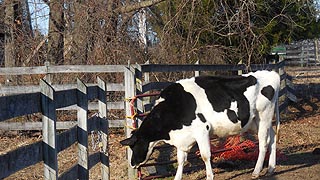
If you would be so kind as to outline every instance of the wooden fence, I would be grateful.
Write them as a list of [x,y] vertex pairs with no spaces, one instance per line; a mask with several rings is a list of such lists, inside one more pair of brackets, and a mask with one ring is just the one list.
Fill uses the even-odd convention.
[[320,43],[319,39],[315,39],[317,40],[306,40],[298,42],[293,43],[285,46],[284,58],[286,59],[287,63],[287,65],[293,65],[306,66],[319,65],[320,63]]
[[[99,73],[103,74],[108,73],[124,73],[124,66],[120,65],[73,65],[53,66],[46,63],[46,66],[28,67],[20,67],[0,68],[0,76],[5,77],[9,75],[13,76],[22,75],[27,75],[27,76],[40,74],[45,76],[46,81],[52,82],[51,77],[54,74],[81,73]],[[5,96],[10,95],[30,93],[32,94],[40,91],[40,85],[10,85],[0,84],[0,96]],[[22,122],[0,122],[0,130],[42,130],[42,122],[28,122],[24,121]],[[120,110],[124,111],[124,103],[123,99],[116,101],[111,101],[107,102],[108,110]],[[125,88],[123,83],[112,83],[108,82],[106,86],[107,86],[108,92],[124,92]],[[52,85],[55,90],[64,91],[76,88],[78,84],[54,84]],[[57,122],[57,129],[68,129],[76,125],[77,121],[67,121],[63,122]],[[116,117],[109,121],[109,127],[123,127],[125,119]],[[76,110],[78,106],[74,105],[63,107],[58,107],[57,110]],[[89,102],[88,109],[91,110],[98,110],[98,103],[94,102]],[[88,84],[89,88],[96,86],[93,84]]]
[[[3,121],[28,114],[42,112],[42,123],[43,141],[37,142],[14,150],[0,156],[0,179],[4,178],[22,169],[42,161],[44,162],[44,179],[89,179],[89,169],[101,161],[102,173],[102,179],[109,180],[109,159],[107,150],[108,136],[108,122],[106,118],[107,114],[106,93],[106,83],[98,77],[98,85],[94,86],[88,87],[78,79],[77,89],[73,89],[57,91],[45,80],[40,80],[40,86],[41,92],[0,97],[0,121]],[[76,126],[57,135],[57,124],[56,109],[69,106],[76,105],[78,118]],[[78,142],[78,163],[67,171],[58,176],[58,164],[57,157],[58,153],[75,143]],[[89,155],[88,144],[88,131],[97,130],[102,133],[101,143],[103,143],[102,151]],[[88,119],[88,100],[98,99],[98,114]]]

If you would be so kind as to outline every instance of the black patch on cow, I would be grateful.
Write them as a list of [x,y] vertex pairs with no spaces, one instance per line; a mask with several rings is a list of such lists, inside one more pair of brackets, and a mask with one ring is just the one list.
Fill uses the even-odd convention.
[[[249,103],[244,94],[247,88],[257,83],[256,77],[250,76],[246,77],[242,76],[234,76],[230,77],[218,76],[201,76],[195,78],[195,82],[202,88],[204,89],[209,101],[211,104],[214,111],[218,112],[222,112],[226,109],[230,109],[231,102],[236,101],[238,110],[238,115],[237,119],[241,121],[241,126],[244,127],[248,121],[250,116],[250,110]],[[231,113],[229,113],[232,117],[231,121],[235,121],[234,115]]]
[[206,125],[206,129],[209,130],[209,125]]
[[230,120],[234,123],[237,123],[238,122],[238,118],[235,112],[235,111],[228,109],[227,110],[227,115]]
[[126,140],[122,141],[122,144],[128,144],[133,151],[133,155],[131,159],[131,165],[137,165],[141,163],[145,160],[150,142],[161,140],[170,140],[169,131],[174,130],[182,129],[183,125],[190,126],[192,122],[196,117],[195,111],[196,109],[196,101],[191,93],[186,92],[181,84],[177,83],[173,83],[166,88],[161,92],[160,97],[164,98],[165,100],[156,105],[147,116],[146,116],[138,130],[135,131],[132,135],[131,140]]
[[182,85],[178,83],[173,83],[166,88],[161,92],[160,97],[164,98],[165,100],[156,105],[144,120],[137,132],[137,136],[141,136],[149,142],[163,139],[170,140],[169,133],[172,130],[182,129],[183,125],[190,126],[192,122],[196,117],[195,111],[196,109],[196,102],[192,94],[185,91]]
[[261,94],[262,94],[268,99],[271,101],[274,96],[275,91],[273,87],[270,85],[267,86],[263,88],[262,87]]
[[206,121],[206,119],[202,113],[198,113],[197,115],[204,124]]

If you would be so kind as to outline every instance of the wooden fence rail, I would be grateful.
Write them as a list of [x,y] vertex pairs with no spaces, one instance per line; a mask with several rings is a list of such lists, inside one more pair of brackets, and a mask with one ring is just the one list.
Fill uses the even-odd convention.
[[[15,108],[11,108],[6,106],[1,106],[0,110],[5,113],[0,114],[0,130],[42,130],[42,122],[1,122],[3,120],[18,116],[21,111],[16,111],[15,107],[29,112],[26,114],[32,114],[40,111],[41,108],[38,100],[41,94],[39,85],[18,85],[20,86],[0,84],[0,97],[6,96],[2,101],[11,102]],[[46,63],[46,66],[32,67],[18,67],[0,68],[0,76],[17,75],[43,74],[47,76],[51,74],[76,73],[123,73],[125,68],[124,66],[120,65],[74,65],[52,66]],[[53,88],[57,91],[57,96],[71,97],[74,101],[76,98],[75,94],[69,89],[73,89],[74,92],[77,87],[77,84],[52,84]],[[71,102],[67,102],[64,98],[57,98],[62,101],[58,103],[57,110],[77,110],[77,105]],[[124,111],[124,98],[117,101],[109,101],[107,104],[109,110],[119,110]],[[109,92],[124,92],[125,88],[123,83],[107,83],[106,87]],[[124,118],[116,117],[109,121],[109,127],[124,127]],[[64,122],[57,122],[57,129],[68,129],[74,126],[78,122],[74,121],[66,121]],[[89,103],[88,110],[99,110],[98,102],[94,101]],[[99,89],[93,84],[88,84],[89,96]],[[29,106],[19,106],[19,102],[15,102],[17,97],[23,101],[28,101]],[[28,96],[32,96],[32,98],[28,98]],[[11,96],[13,95],[19,95],[17,96]]]
[[[41,93],[24,94],[0,97],[0,121],[4,121],[8,119],[18,117],[24,115],[38,112],[42,113],[42,123],[43,141],[24,146],[4,154],[0,156],[0,179],[4,178],[24,168],[42,161],[44,162],[44,179],[89,179],[89,169],[99,162],[101,162],[102,172],[102,179],[109,179],[109,159],[107,150],[108,138],[108,127],[106,96],[106,83],[98,77],[98,86],[88,87],[78,79],[77,89],[56,91],[51,85],[44,80],[40,80]],[[57,124],[56,109],[74,104],[78,105],[77,112],[78,120],[77,125],[57,135]],[[78,163],[58,177],[58,167],[57,154],[76,142],[78,142]],[[101,132],[102,136],[101,140],[102,146],[101,151],[89,156],[88,145],[88,131],[97,130]],[[88,100],[98,99],[98,114],[88,119]]]
[[285,53],[283,58],[287,60],[287,65],[295,65],[306,66],[319,65],[320,63],[320,51],[319,46],[320,48],[320,43],[319,39],[314,39],[316,40],[306,40],[298,42],[288,45],[285,46],[286,50],[285,51],[280,53]]

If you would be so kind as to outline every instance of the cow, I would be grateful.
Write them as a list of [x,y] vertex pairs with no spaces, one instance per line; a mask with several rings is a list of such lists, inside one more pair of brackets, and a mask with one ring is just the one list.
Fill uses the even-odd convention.
[[[160,92],[160,96],[151,111],[142,122],[140,127],[132,132],[130,137],[121,141],[122,145],[129,146],[132,151],[132,155],[130,163],[133,168],[137,168],[146,162],[150,156],[155,145],[159,142],[163,141],[177,148],[177,159],[178,165],[176,174],[174,180],[180,180],[182,177],[184,164],[187,159],[187,154],[195,143],[198,145],[201,157],[205,164],[207,180],[212,180],[214,176],[211,165],[210,137],[214,136],[223,137],[244,133],[250,131],[257,132],[259,143],[259,155],[252,176],[253,179],[258,178],[263,166],[264,159],[269,145],[270,153],[268,171],[270,175],[274,172],[276,163],[276,140],[280,123],[278,105],[278,96],[280,84],[280,77],[276,72],[263,70],[237,76],[201,76],[180,80],[170,85]],[[275,112],[276,114],[277,133],[272,126],[272,120]]]

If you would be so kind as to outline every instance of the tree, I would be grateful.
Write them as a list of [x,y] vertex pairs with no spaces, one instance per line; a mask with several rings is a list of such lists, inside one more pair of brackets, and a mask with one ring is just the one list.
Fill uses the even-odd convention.
[[[5,63],[5,67],[14,67],[15,65],[15,51],[14,44],[15,46],[14,39],[14,13],[13,2],[10,0],[6,0],[5,2],[4,0],[5,10],[5,15],[4,22],[5,32],[4,30],[5,35],[4,39],[5,39],[4,47]],[[14,81],[12,76],[7,76],[6,79],[6,83],[9,83]]]
[[[58,1],[50,1],[50,20],[49,43],[49,47],[48,58],[64,59],[64,63],[79,64],[103,64],[107,63],[116,64],[120,63],[122,64],[126,63],[130,59],[134,62],[139,61],[142,54],[135,41],[129,37],[127,30],[130,25],[129,20],[140,9],[162,1],[163,0],[151,0],[138,2],[124,1],[113,0],[109,1],[98,0],[88,1],[85,0],[81,1],[69,1],[65,2],[64,6],[54,6],[53,3]],[[64,56],[62,56],[63,52],[53,49],[59,49],[64,51]],[[60,8],[60,12],[56,10],[52,8]],[[64,44],[62,40],[61,36],[64,36]],[[61,14],[65,14],[63,19]],[[63,43],[65,47],[60,47]]]
[[[31,20],[29,8],[27,0],[7,0],[5,1],[0,1],[0,6],[1,10],[0,17],[1,18],[0,23],[0,31],[1,49],[0,51],[4,50],[3,51],[4,56],[0,57],[1,58],[1,64],[4,60],[4,64],[6,67],[30,65],[30,62],[33,56],[32,55],[34,51],[33,47],[36,47],[38,42],[35,37],[31,24]],[[16,79],[20,81],[19,77]]]
[[52,64],[56,64],[63,63],[64,61],[64,31],[65,27],[64,18],[64,0],[50,0],[49,5],[50,8],[49,19],[48,50],[48,58],[47,56],[48,61]]
[[[272,46],[281,43],[285,43],[302,38],[312,38],[319,34],[315,29],[320,25],[315,20],[315,10],[313,1],[300,1],[296,0],[292,1],[280,0],[276,1],[270,0],[242,0],[238,1],[224,0],[217,1],[203,0],[200,1],[190,0],[175,1],[167,1],[156,6],[152,11],[154,15],[151,21],[154,28],[160,38],[160,51],[159,56],[155,55],[154,59],[167,59],[173,56],[179,63],[192,63],[200,59],[206,63],[234,63],[242,62],[248,64],[255,62],[261,62],[264,54],[269,53]],[[305,33],[310,29],[314,29],[312,34]]]

